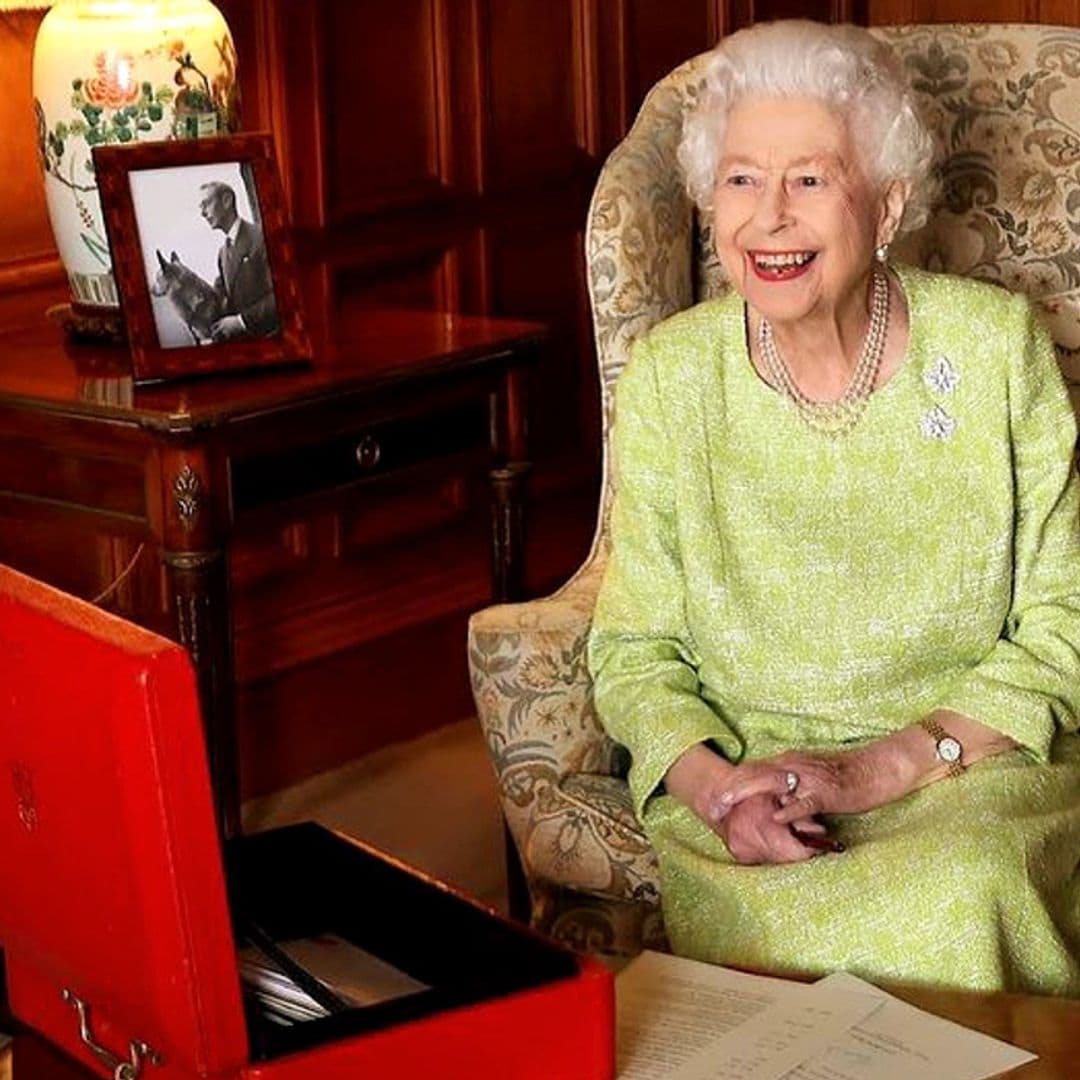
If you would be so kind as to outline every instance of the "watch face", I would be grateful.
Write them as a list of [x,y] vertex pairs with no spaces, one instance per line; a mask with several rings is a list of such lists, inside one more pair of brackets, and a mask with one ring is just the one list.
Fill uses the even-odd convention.
[[960,761],[962,751],[960,743],[956,739],[947,736],[938,741],[937,746],[937,753],[940,759],[949,765]]

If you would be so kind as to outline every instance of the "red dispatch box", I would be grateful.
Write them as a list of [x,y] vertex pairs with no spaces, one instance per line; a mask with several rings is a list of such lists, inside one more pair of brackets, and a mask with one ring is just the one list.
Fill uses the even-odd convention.
[[[180,646],[0,566],[0,940],[6,956],[10,1006],[15,1015],[103,1076],[156,1080],[201,1077],[277,1080],[438,1077],[442,1080],[598,1080],[614,1075],[613,990],[609,973],[368,848],[309,823],[218,844],[193,673]],[[242,978],[237,948],[286,986],[287,1002]],[[307,960],[323,946],[345,963],[329,980]]]

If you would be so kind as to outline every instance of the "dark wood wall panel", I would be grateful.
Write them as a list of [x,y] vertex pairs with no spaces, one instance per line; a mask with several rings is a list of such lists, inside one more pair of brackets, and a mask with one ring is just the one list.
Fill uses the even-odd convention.
[[1044,23],[1071,26],[1080,25],[1080,4],[1075,0],[1041,0],[1039,7],[1039,21]]
[[582,363],[578,319],[582,286],[580,230],[545,228],[541,227],[495,229],[491,241],[491,266],[494,285],[493,306],[500,311],[511,311],[545,321],[552,327],[553,339],[544,364],[531,375],[531,448],[538,460],[561,460],[562,468],[575,473],[573,461],[566,461],[568,447],[580,448],[577,465],[594,469],[596,460],[594,447],[599,445],[597,425],[598,393],[592,367]]
[[[1038,3],[1026,0],[953,0],[913,0],[911,19],[917,22],[976,21],[991,22],[1023,22],[1035,20],[1038,14]],[[1030,14],[1024,9],[1031,8]]]
[[31,74],[32,44],[42,16],[41,12],[18,11],[6,13],[0,20],[0,205],[6,209],[0,217],[0,289],[39,282],[44,278],[59,278],[60,270],[48,222],[42,178],[39,170],[35,120],[32,109]]
[[346,329],[352,322],[361,323],[365,312],[373,307],[399,307],[429,310],[445,309],[458,262],[454,252],[439,248],[406,252],[395,260],[395,272],[390,276],[377,267],[357,265],[344,267],[334,273],[333,292],[335,303],[335,314],[340,330]]
[[[245,794],[271,792],[304,776],[341,765],[344,754],[354,755],[377,749],[393,739],[407,739],[431,730],[435,723],[464,719],[473,713],[468,677],[465,666],[438,662],[437,658],[463,651],[466,632],[465,614],[427,624],[418,631],[393,634],[364,647],[339,653],[323,664],[298,667],[276,680],[265,681],[242,688],[239,701],[239,750],[245,766]],[[340,687],[349,688],[344,700]]]
[[808,18],[826,22],[852,20],[852,16],[848,12],[841,9],[841,5],[833,0],[759,0],[754,6],[754,21],[791,18]]
[[914,22],[913,13],[914,0],[870,0],[870,5],[868,13],[868,22],[872,25],[880,25],[884,26],[904,24]]
[[625,0],[625,31],[626,81],[631,105],[636,108],[654,83],[672,68],[672,58],[686,59],[711,46],[719,38],[724,21],[720,4],[710,3],[673,5],[665,0]]
[[943,22],[1033,22],[1071,26],[1080,25],[1080,4],[1075,0],[868,0],[868,19],[871,25],[891,25],[914,22],[938,23]]
[[280,89],[272,71],[264,65],[249,62],[250,58],[258,54],[273,28],[265,0],[217,0],[217,4],[230,27],[238,59],[237,73],[240,89],[241,123],[243,128],[250,130],[266,129],[269,125],[273,97]]
[[441,173],[440,143],[453,135],[441,125],[441,105],[450,90],[436,56],[445,52],[436,42],[446,35],[439,4],[432,0],[397,0],[389,4],[361,5],[352,0],[336,0],[325,5],[322,30],[326,43],[325,67],[327,131],[326,139],[327,219],[337,224],[357,213],[401,203],[411,203],[437,196],[445,181]]
[[867,0],[728,0],[722,25],[731,30],[756,22],[790,18],[799,18],[827,22],[851,22],[864,25],[867,20]]
[[[278,3],[273,0],[224,0],[221,6],[237,39],[250,41],[251,53],[238,53],[238,72],[244,97],[243,125],[246,129],[259,128],[273,132],[291,219],[295,228],[321,228],[327,224],[325,190],[327,185],[324,5],[313,3]],[[334,122],[344,125],[358,122],[350,110]]]
[[586,137],[582,77],[584,44],[577,0],[515,0],[513,4],[490,0],[486,5],[486,54],[489,127],[485,155],[485,187],[492,192],[534,187],[570,179],[579,170]]

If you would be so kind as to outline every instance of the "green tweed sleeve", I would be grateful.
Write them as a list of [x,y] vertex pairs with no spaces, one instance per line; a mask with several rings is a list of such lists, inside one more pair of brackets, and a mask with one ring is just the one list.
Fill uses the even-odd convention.
[[589,658],[598,713],[608,733],[631,752],[629,783],[638,817],[673,762],[693,744],[713,739],[727,752],[739,752],[741,744],[700,694],[697,657],[685,622],[685,577],[679,551],[673,479],[673,440],[667,433],[654,362],[646,338],[636,343],[631,362],[617,383],[613,449],[617,484],[611,524],[612,549],[597,603],[589,643]]
[[1047,762],[1057,730],[1076,732],[1080,710],[1080,490],[1074,462],[1077,425],[1049,338],[1028,306],[1012,337],[1009,379],[1010,434],[1015,474],[1014,575],[1012,606],[999,640],[986,657],[957,680],[941,704],[1009,735],[1035,760]]

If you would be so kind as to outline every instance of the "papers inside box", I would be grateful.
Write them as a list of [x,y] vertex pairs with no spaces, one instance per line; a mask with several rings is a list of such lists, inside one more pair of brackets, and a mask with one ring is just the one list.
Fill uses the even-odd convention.
[[[304,824],[231,840],[226,850],[230,900],[253,1060],[265,1060],[308,1047],[577,975],[574,957],[539,937],[503,921],[459,895],[317,825]],[[260,967],[263,991],[255,989],[255,963]],[[267,993],[274,967],[278,975],[275,993]]]
[[429,989],[428,985],[416,980],[367,951],[333,934],[327,934],[270,944],[262,939],[239,950],[240,974],[245,993],[254,997],[269,1019],[284,1026],[326,1016],[335,1011],[372,1005]]

